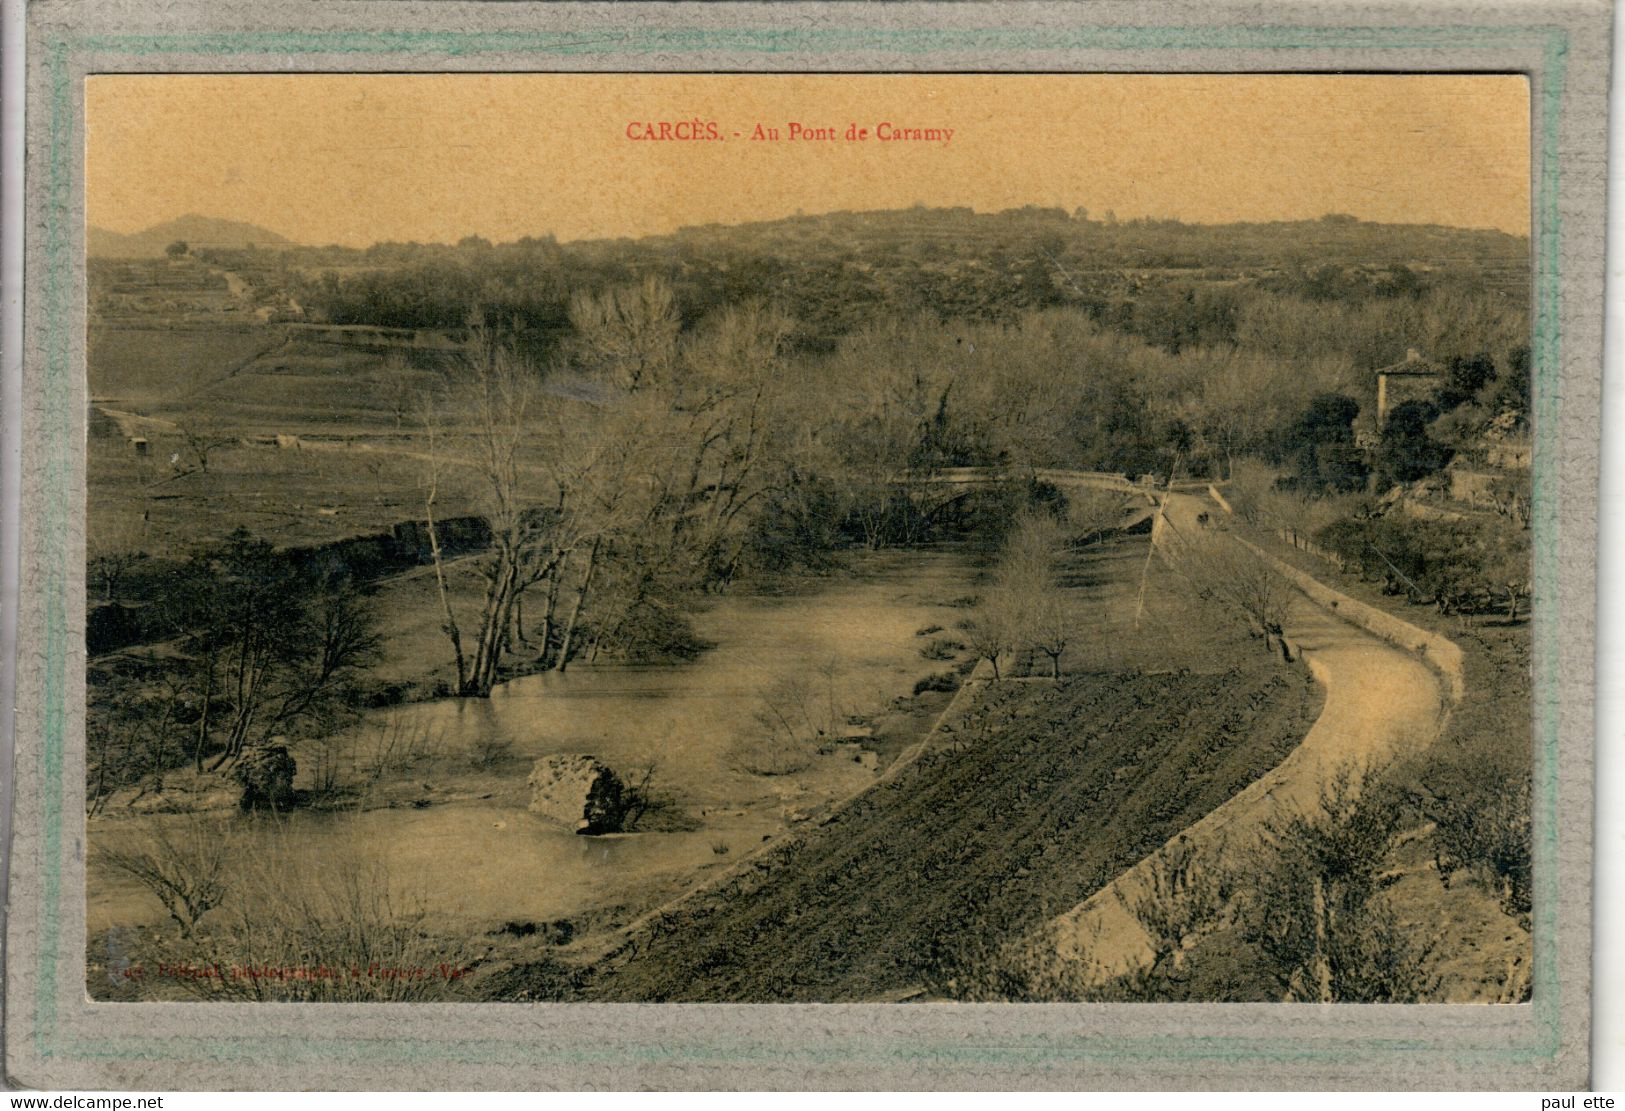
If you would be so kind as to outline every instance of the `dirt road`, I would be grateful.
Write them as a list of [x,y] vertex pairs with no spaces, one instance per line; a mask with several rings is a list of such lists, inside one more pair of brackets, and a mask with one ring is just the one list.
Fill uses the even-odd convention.
[[[1391,645],[1300,595],[1294,598],[1283,627],[1326,692],[1323,712],[1300,746],[1270,772],[1179,835],[1199,853],[1213,853],[1220,860],[1255,843],[1261,826],[1270,818],[1316,805],[1322,786],[1342,768],[1359,769],[1433,742],[1441,726],[1445,692],[1438,676],[1416,656]],[[1147,934],[1129,908],[1144,891],[1148,878],[1167,845],[1053,923],[1057,948],[1064,958],[1089,962],[1102,977],[1142,967],[1152,958]],[[1170,497],[1165,526],[1183,532],[1200,528],[1198,514],[1221,514],[1210,502],[1183,494]]]

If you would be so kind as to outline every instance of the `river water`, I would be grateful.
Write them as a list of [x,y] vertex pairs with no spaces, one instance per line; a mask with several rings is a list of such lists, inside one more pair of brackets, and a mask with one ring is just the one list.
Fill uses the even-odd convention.
[[[275,829],[238,819],[241,853],[300,852],[316,865],[361,856],[384,863],[399,896],[416,901],[433,917],[457,921],[551,920],[607,903],[637,905],[749,850],[802,812],[861,787],[877,773],[845,756],[822,756],[795,775],[761,776],[741,767],[737,745],[762,729],[753,721],[763,696],[796,677],[816,698],[851,714],[870,715],[911,690],[917,679],[949,665],[921,657],[922,627],[950,629],[967,611],[949,604],[974,592],[974,571],[963,554],[942,552],[873,553],[856,559],[850,569],[791,594],[721,596],[694,619],[698,633],[715,646],[688,662],[663,666],[573,666],[567,673],[530,676],[504,684],[487,700],[444,700],[390,710],[389,727],[430,735],[437,752],[465,752],[493,739],[512,746],[517,770],[485,800],[469,799],[424,807],[337,813],[294,812]],[[528,812],[523,780],[534,758],[555,753],[590,753],[616,769],[634,769],[656,760],[655,786],[695,828],[602,837],[580,837]],[[92,867],[88,907],[90,929],[163,919],[155,901],[126,878]],[[152,817],[120,819],[92,832],[92,842],[147,821],[174,820]]]

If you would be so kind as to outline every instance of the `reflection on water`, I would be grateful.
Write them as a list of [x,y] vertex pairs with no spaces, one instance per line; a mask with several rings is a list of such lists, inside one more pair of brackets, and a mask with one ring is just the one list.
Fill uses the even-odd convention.
[[919,656],[918,630],[928,624],[950,625],[961,613],[940,604],[969,592],[970,573],[961,561],[944,553],[882,553],[867,560],[863,578],[842,577],[816,593],[789,597],[724,597],[695,619],[698,634],[716,646],[687,664],[649,667],[575,665],[563,675],[550,673],[517,679],[496,689],[489,700],[443,700],[395,712],[407,724],[424,726],[459,747],[481,736],[501,738],[525,756],[586,751],[617,767],[631,767],[657,756],[664,784],[697,803],[732,801],[748,776],[729,765],[728,749],[741,733],[751,729],[761,693],[786,676],[802,676],[841,706],[870,710],[910,688],[914,679],[932,669]]
[[771,826],[760,823],[728,830],[584,837],[571,834],[521,808],[480,805],[443,805],[423,810],[390,809],[314,818],[296,836],[317,847],[342,837],[346,850],[384,861],[396,892],[408,905],[418,901],[438,918],[545,921],[574,913],[583,908],[633,897],[654,878],[674,872],[694,871],[724,859],[713,848],[725,844],[731,856],[750,851]]
[[[815,591],[786,597],[721,597],[694,620],[700,635],[716,646],[692,661],[668,666],[574,666],[566,673],[524,677],[499,687],[488,700],[442,700],[389,711],[397,727],[425,730],[447,749],[463,752],[491,739],[509,742],[527,770],[532,757],[584,751],[621,770],[658,762],[657,785],[700,821],[699,830],[588,838],[560,830],[515,804],[456,803],[415,810],[382,809],[339,814],[294,813],[285,834],[318,855],[329,849],[375,855],[437,915],[486,919],[559,917],[596,904],[646,897],[651,880],[691,872],[747,851],[781,823],[780,810],[760,803],[809,791],[826,798],[858,787],[873,774],[847,762],[801,782],[752,776],[729,758],[733,744],[752,729],[762,693],[787,676],[803,676],[847,712],[869,712],[910,691],[916,679],[946,665],[921,659],[919,629],[933,624],[948,628],[965,612],[944,604],[972,592],[972,570],[957,553],[873,554]],[[162,915],[138,890],[100,872],[91,874],[90,927]],[[822,799],[802,793],[796,803],[805,807]],[[724,806],[724,819],[706,812]]]

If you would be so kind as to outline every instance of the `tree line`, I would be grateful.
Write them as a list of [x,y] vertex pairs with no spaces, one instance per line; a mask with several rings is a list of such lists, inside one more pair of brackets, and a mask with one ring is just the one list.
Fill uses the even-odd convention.
[[222,542],[204,548],[165,575],[164,588],[151,603],[170,642],[162,652],[115,658],[92,669],[87,717],[89,804],[93,812],[118,788],[139,784],[141,793],[163,791],[165,774],[173,767],[191,764],[196,772],[231,770],[246,754],[290,733],[333,731],[349,718],[356,706],[358,685],[378,648],[376,626],[363,593],[341,566],[299,566],[240,528]]
[[[1133,324],[1078,296],[1024,303],[1018,310],[957,315],[896,287],[880,301],[835,296],[862,318],[805,332],[820,297],[770,298],[772,283],[710,288],[606,263],[595,280],[573,285],[543,262],[562,249],[538,240],[513,255],[531,261],[479,273],[487,244],[445,250],[419,270],[403,263],[351,279],[313,278],[345,295],[451,298],[465,351],[402,407],[402,425],[424,462],[420,502],[455,693],[482,697],[514,667],[566,669],[578,658],[667,658],[699,650],[684,615],[690,598],[748,577],[825,564],[841,548],[910,545],[984,527],[988,500],[966,499],[934,482],[946,467],[982,466],[1018,482],[1043,467],[1228,478],[1245,457],[1269,459],[1308,495],[1353,490],[1368,481],[1369,461],[1355,441],[1355,419],[1372,404],[1371,367],[1416,344],[1451,369],[1431,414],[1398,409],[1375,456],[1387,482],[1442,463],[1446,450],[1417,450],[1416,428],[1434,445],[1467,444],[1496,422],[1527,420],[1527,316],[1518,305],[1457,285],[1387,274],[1356,298],[1317,301],[1315,289],[1257,283],[1193,291],[1141,290]],[[281,582],[280,635],[222,631],[216,618],[233,607],[196,601],[262,579],[277,584],[261,543],[245,536],[199,554],[165,594],[184,664],[138,680],[110,679],[94,696],[135,755],[101,762],[110,780],[185,753],[231,762],[253,741],[324,720],[370,651],[357,588],[324,581]],[[1029,611],[997,632],[994,604],[985,623],[992,642],[1014,642],[1016,626],[1061,670],[1062,639],[1030,631],[1059,625],[1056,615]],[[444,522],[471,514],[485,520],[491,543],[481,552],[453,556]],[[1013,571],[991,595],[996,602],[1055,594],[1053,581]],[[341,600],[347,638],[334,656],[312,654]],[[100,553],[108,595],[128,568],[119,553]],[[458,593],[467,564],[482,584],[472,607]],[[1064,257],[1043,263],[1061,288],[1069,281]],[[132,710],[165,684],[181,693]],[[520,302],[548,305],[545,330]],[[1016,532],[1043,548],[1035,523]],[[361,313],[387,323],[381,300]],[[460,252],[455,278],[441,271]]]

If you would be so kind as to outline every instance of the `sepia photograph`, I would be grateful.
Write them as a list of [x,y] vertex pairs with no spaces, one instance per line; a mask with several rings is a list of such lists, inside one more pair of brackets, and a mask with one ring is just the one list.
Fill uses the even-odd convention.
[[105,1002],[1525,1003],[1532,995],[1531,88],[1523,75],[473,74],[92,75],[84,88],[86,271],[85,992]]

